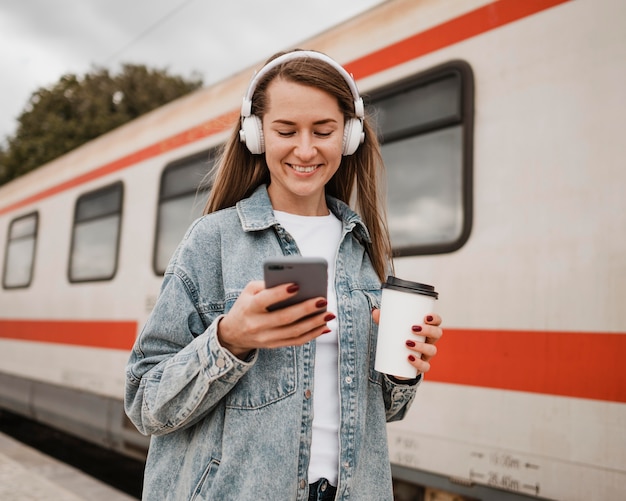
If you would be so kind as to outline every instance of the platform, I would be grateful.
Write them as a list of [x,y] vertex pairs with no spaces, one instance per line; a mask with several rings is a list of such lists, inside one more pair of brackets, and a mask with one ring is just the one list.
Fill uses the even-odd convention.
[[80,471],[17,441],[6,435],[0,433],[0,500],[15,501],[137,501],[135,498],[119,491]]

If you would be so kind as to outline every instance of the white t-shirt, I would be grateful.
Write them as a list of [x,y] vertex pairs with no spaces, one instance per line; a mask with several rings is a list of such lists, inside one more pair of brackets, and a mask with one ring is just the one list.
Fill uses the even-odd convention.
[[[311,455],[307,480],[311,483],[325,477],[332,485],[337,485],[339,447],[339,402],[337,321],[335,319],[327,323],[331,332],[320,336],[316,340],[313,399],[314,412],[312,436]],[[301,216],[274,210],[276,218],[295,240],[302,255],[308,257],[322,257],[328,261],[328,289],[327,293],[328,311],[337,314],[337,298],[335,288],[335,262],[342,231],[342,222],[331,213],[327,216]]]

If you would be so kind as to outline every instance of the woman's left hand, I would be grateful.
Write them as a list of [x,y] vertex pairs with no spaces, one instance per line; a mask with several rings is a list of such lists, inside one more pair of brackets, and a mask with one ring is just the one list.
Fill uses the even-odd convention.
[[[414,336],[408,335],[406,342],[407,349],[414,353],[409,353],[408,358],[409,362],[418,370],[418,374],[428,372],[431,367],[430,361],[437,355],[437,349],[435,345],[443,335],[443,331],[440,326],[442,322],[441,316],[434,313],[426,316],[422,325],[416,324],[410,328]],[[372,312],[373,320],[378,324],[380,316],[380,310],[375,308]],[[423,343],[418,336],[425,336]]]

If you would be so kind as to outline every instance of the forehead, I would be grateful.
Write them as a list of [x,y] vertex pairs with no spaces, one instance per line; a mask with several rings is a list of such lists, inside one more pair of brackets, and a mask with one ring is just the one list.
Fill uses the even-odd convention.
[[283,113],[300,113],[305,112],[312,113],[316,112],[336,115],[334,114],[342,115],[337,98],[331,94],[317,87],[302,84],[280,78],[275,78],[268,84],[266,97],[267,101],[267,108],[266,113],[270,114]]

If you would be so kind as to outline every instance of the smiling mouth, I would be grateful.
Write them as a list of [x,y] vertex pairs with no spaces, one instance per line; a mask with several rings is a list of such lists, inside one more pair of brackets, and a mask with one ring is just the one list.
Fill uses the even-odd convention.
[[297,172],[302,173],[310,173],[314,171],[318,168],[318,165],[306,166],[290,164],[290,167]]

